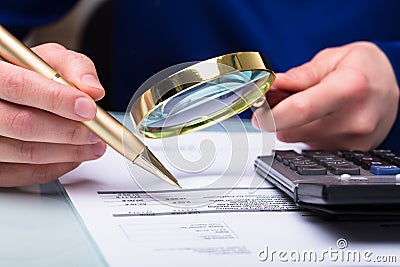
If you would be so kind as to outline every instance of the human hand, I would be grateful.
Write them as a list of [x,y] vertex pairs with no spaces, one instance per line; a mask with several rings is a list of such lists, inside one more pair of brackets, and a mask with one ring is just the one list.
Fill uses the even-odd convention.
[[[396,118],[399,98],[399,89],[393,69],[387,57],[375,44],[368,42],[356,42],[344,46],[322,50],[311,61],[284,73],[278,74],[271,90],[273,96],[275,90],[290,92],[294,93],[277,104],[272,109],[272,116],[275,121],[276,133],[279,140],[287,142],[304,142],[312,148],[332,150],[343,149],[368,150],[379,146],[388,134]],[[267,116],[268,109],[260,108],[255,111],[252,120],[254,126],[264,130],[273,131],[271,116]]]
[[104,91],[98,80],[94,65],[88,58],[81,54],[68,50],[58,44],[43,44],[32,49],[64,77],[77,86],[81,90],[58,83],[33,72],[0,60],[0,186],[17,186],[50,182],[67,172],[75,168],[83,161],[97,159],[105,152],[106,144],[102,141],[80,122],[93,119],[96,113],[95,101],[104,96]]

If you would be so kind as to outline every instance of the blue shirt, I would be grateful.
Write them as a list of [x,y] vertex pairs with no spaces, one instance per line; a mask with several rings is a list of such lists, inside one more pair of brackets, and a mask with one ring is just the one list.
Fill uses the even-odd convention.
[[[400,25],[400,1],[392,0],[336,0],[332,1],[308,0],[301,1],[293,0],[258,1],[244,0],[193,0],[189,1],[181,0],[136,1],[126,0],[116,0],[114,18],[114,48],[112,52],[113,85],[113,109],[124,110],[136,89],[147,79],[157,72],[174,64],[192,61],[197,61],[236,51],[260,51],[268,56],[275,71],[280,72],[309,61],[316,53],[322,49],[361,40],[373,41],[385,52],[390,59],[399,82],[400,72],[400,32],[395,25]],[[55,6],[51,1],[41,0],[9,1],[3,0],[0,15],[1,22],[12,26],[19,26],[14,30],[21,35],[28,27],[50,21],[61,14],[75,1],[59,0]],[[400,149],[400,143],[396,140],[400,133],[400,119],[398,115],[394,128],[382,146]],[[22,1],[30,7],[23,9]],[[39,3],[40,8],[35,8],[34,3]]]

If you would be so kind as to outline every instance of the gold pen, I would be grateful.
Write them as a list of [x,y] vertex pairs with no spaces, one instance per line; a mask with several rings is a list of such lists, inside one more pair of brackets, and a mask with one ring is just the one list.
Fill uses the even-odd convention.
[[[135,164],[171,184],[180,187],[177,181],[174,177],[139,139],[130,131],[105,111],[97,105],[97,113],[93,120],[83,122],[87,127],[118,152]],[[74,85],[67,81],[48,64],[30,49],[0,25],[0,57],[8,62],[33,71],[62,84],[75,87]]]

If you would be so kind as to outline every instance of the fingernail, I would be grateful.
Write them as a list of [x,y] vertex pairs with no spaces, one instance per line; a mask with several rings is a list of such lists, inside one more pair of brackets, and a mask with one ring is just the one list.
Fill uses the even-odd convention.
[[91,74],[87,74],[82,76],[82,82],[87,86],[102,89],[104,89],[97,77]]
[[94,118],[95,114],[96,114],[96,110],[95,106],[92,101],[88,99],[83,97],[79,97],[79,98],[75,100],[74,112],[79,116],[86,119],[90,119]]
[[92,132],[91,132],[89,136],[89,140],[94,143],[96,143],[102,141],[102,139]]
[[96,156],[100,156],[104,154],[106,150],[106,146],[107,147],[105,143],[103,142],[99,142],[93,145],[93,154]]

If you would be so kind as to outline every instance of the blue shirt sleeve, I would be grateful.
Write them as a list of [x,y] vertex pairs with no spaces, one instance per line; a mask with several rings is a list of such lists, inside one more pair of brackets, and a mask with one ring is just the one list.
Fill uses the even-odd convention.
[[[389,59],[391,63],[395,73],[397,79],[397,83],[399,86],[400,76],[400,41],[384,42],[376,41],[375,43],[385,52]],[[399,140],[400,134],[400,109],[398,109],[396,119],[394,124],[389,134],[381,145],[380,148],[386,149],[400,150],[400,144]],[[386,103],[382,103],[383,105]]]

